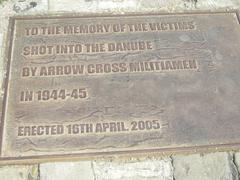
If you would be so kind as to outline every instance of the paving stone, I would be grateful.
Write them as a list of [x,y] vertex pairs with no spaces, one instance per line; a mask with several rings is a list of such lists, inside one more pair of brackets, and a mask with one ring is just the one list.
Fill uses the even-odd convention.
[[4,50],[3,52],[4,48],[4,42],[3,33],[0,33],[0,79],[2,79],[3,71],[3,64]]
[[38,180],[38,167],[37,165],[34,165],[30,166],[1,166],[0,169],[0,179],[3,180]]
[[182,155],[173,156],[173,162],[174,174],[175,180],[229,180],[237,180],[238,178],[238,174],[237,169],[234,163],[233,162],[233,157],[231,153],[221,152],[223,153],[213,153],[202,155],[198,154],[190,155],[186,156]]
[[79,1],[71,0],[49,0],[49,11],[66,11],[89,12],[106,12],[104,11],[116,13],[121,12],[152,12],[154,11],[181,12],[185,10],[203,10],[228,9],[232,9],[239,8],[240,4],[239,0],[77,0]]
[[6,33],[8,28],[8,21],[9,17],[17,15],[37,14],[42,13],[47,13],[48,11],[48,0],[7,0],[9,1],[5,1],[1,4],[0,5],[0,33]]
[[32,14],[36,13],[47,12],[48,10],[48,0],[7,0],[9,1],[5,1],[1,4],[0,5],[0,12],[4,12],[2,13],[0,13],[0,16],[10,16],[15,15]]
[[[21,15],[45,13],[48,12],[48,0],[8,0],[3,2],[0,5],[0,86],[1,84],[2,86],[4,70],[3,72],[4,64],[5,60],[4,59],[5,47],[4,47],[7,34],[9,17],[17,15]],[[0,96],[1,94],[3,92],[0,92]]]
[[236,152],[234,155],[234,162],[238,170],[238,176],[240,180],[240,152]]
[[213,10],[218,9],[232,9],[239,8],[240,4],[240,1],[238,0],[192,0],[192,2],[197,2],[195,3],[196,5],[196,9],[200,9],[202,10],[209,9]]
[[68,11],[87,12],[101,12],[105,10],[116,11],[120,8],[122,7],[125,8],[131,7],[135,9],[136,5],[136,0],[129,0],[127,4],[123,1],[112,1],[104,0],[106,1],[92,0],[80,0],[76,1],[72,0],[70,4],[69,1],[70,0],[60,0],[62,1],[55,0],[51,0],[49,4],[49,10],[52,11]]
[[157,159],[151,158],[153,159],[148,159],[140,161],[127,161],[121,162],[115,161],[111,162],[103,161],[97,161],[93,162],[93,167],[95,175],[96,180],[150,180],[172,180],[173,178],[173,171],[170,158],[162,159]]
[[92,165],[90,161],[84,161],[80,162],[64,162],[48,163],[40,164],[40,180],[94,180],[94,176],[92,168]]
[[173,6],[178,6],[179,2],[184,8],[182,0],[170,0],[172,1],[166,0],[79,0],[77,1],[71,0],[71,3],[69,3],[69,0],[61,0],[61,3],[57,0],[50,0],[49,10],[52,11],[68,11],[89,12],[111,12],[115,13],[122,12],[136,12],[152,11],[171,10]]

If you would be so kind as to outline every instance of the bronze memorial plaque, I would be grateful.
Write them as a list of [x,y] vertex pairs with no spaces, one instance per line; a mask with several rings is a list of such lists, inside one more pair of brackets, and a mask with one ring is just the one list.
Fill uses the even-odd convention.
[[89,157],[90,156],[155,152],[163,152],[189,150],[196,150],[210,148],[228,148],[239,147],[240,139],[240,28],[237,12],[218,12],[216,13],[144,15],[100,16],[61,16],[15,17],[11,19],[10,24],[7,74],[5,79],[3,107],[1,129],[1,161],[34,160]]

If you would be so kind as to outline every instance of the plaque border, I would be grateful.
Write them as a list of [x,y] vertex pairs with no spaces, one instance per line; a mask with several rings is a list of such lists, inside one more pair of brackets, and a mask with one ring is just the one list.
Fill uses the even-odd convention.
[[89,160],[98,159],[119,157],[120,158],[141,157],[145,157],[150,155],[155,156],[164,156],[182,153],[182,154],[205,153],[211,152],[232,151],[236,151],[240,149],[240,142],[235,142],[215,144],[208,144],[208,145],[169,147],[140,149],[136,150],[116,150],[105,152],[78,153],[69,154],[65,153],[61,154],[44,155],[40,155],[17,157],[2,157],[2,151],[3,135],[5,120],[6,107],[8,92],[9,76],[11,65],[11,61],[13,49],[13,44],[15,28],[15,22],[18,20],[50,19],[54,19],[58,18],[62,19],[73,18],[84,18],[107,17],[129,17],[148,16],[181,15],[191,15],[214,14],[235,14],[238,22],[240,25],[240,11],[236,10],[231,10],[229,11],[200,11],[194,12],[168,13],[162,13],[158,12],[154,13],[137,13],[115,14],[107,13],[103,14],[97,13],[72,13],[74,14],[66,13],[55,14],[45,15],[21,15],[13,16],[9,18],[9,22],[7,35],[5,41],[5,47],[3,58],[3,68],[5,73],[3,73],[3,81],[2,88],[4,92],[3,97],[0,97],[0,107],[2,111],[0,115],[0,165],[28,164],[32,164],[55,161],[66,161]]

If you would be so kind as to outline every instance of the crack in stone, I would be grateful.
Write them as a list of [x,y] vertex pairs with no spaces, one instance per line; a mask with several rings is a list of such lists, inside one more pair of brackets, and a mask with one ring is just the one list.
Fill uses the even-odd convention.
[[40,180],[41,179],[40,174],[40,164],[36,165],[38,166],[38,171],[37,180]]
[[[239,180],[240,179],[240,175],[238,170],[238,166],[236,162],[236,160],[235,153],[231,154],[233,155],[229,154],[231,157],[231,161],[233,166],[234,167],[230,169],[235,169],[230,171],[232,171],[233,180],[234,179]],[[234,172],[235,170],[236,174],[234,174]]]
[[91,161],[91,168],[93,173],[94,179],[95,180],[97,180],[97,178],[94,168],[93,161]]
[[173,167],[172,172],[173,170],[172,174],[173,180],[176,180],[174,172],[175,167],[174,166],[174,161],[173,163],[174,160],[172,156],[173,155],[169,156],[169,157],[171,161],[170,160],[171,163],[172,169]]

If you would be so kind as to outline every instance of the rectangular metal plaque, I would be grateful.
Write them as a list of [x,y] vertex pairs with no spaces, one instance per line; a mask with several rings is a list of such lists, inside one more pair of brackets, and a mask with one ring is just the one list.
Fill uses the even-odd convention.
[[144,15],[83,17],[75,16],[38,17],[16,17],[11,20],[9,39],[8,64],[4,98],[1,128],[1,160],[15,160],[79,157],[137,152],[158,152],[188,150],[197,150],[203,148],[237,147],[240,142],[240,28],[237,13],[233,12],[220,13]]

